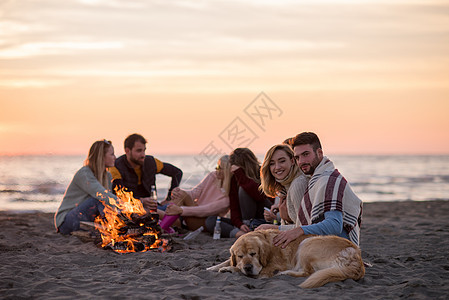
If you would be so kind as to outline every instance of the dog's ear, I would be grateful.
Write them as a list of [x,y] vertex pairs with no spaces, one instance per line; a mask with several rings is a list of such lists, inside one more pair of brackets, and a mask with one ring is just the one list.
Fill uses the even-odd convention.
[[235,266],[237,265],[236,258],[234,251],[231,248],[230,251],[231,255],[230,264],[231,266]]
[[273,246],[268,243],[265,239],[261,240],[263,241],[262,245],[259,248],[259,260],[262,266],[267,266],[269,261],[271,260],[272,254],[272,248]]

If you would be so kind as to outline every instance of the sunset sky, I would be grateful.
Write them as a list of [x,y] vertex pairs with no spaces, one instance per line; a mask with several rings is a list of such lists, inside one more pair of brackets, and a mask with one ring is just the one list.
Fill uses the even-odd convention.
[[449,1],[390,1],[372,0],[334,1],[328,0],[290,1],[217,1],[181,0],[177,1],[123,0],[6,0],[0,2],[0,154],[86,154],[94,140],[106,138],[112,140],[118,154],[123,153],[123,140],[130,133],[139,132],[149,140],[147,154],[197,154],[215,148],[228,152],[236,146],[247,146],[262,155],[272,145],[303,131],[314,131],[320,136],[325,153],[342,154],[449,154]]

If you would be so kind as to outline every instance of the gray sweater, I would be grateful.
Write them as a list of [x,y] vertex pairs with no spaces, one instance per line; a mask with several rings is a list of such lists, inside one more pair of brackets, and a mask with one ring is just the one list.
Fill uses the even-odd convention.
[[74,208],[82,203],[90,197],[102,200],[107,204],[110,204],[109,197],[116,199],[118,198],[111,192],[112,184],[112,177],[110,173],[107,173],[108,179],[108,189],[105,189],[100,183],[94,175],[92,171],[88,166],[85,166],[76,172],[65,193],[62,201],[55,215],[55,225],[57,229],[63,222],[67,214]]

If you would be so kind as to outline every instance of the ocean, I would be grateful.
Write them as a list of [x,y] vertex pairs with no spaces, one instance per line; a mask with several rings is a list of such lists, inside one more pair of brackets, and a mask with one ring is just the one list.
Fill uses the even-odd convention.
[[[366,202],[407,201],[449,200],[449,155],[396,155],[392,156],[384,155],[330,155],[328,156],[351,185],[359,197]],[[85,156],[50,156],[0,156],[0,210],[4,210],[24,212],[34,211],[55,212],[58,207],[66,188],[77,170],[82,167]],[[205,175],[215,167],[212,163],[206,167],[203,161],[194,155],[177,155],[167,156],[156,156],[159,160],[170,163],[182,169],[184,173],[181,187],[188,189],[198,184]],[[166,196],[170,181],[168,177],[158,174],[157,179],[158,198],[162,198]],[[261,161],[264,157],[258,156]]]

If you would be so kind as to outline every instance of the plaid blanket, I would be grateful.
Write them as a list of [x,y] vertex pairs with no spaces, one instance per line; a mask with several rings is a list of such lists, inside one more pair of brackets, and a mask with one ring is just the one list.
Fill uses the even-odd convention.
[[334,166],[334,164],[325,156],[319,165],[310,180],[300,206],[298,213],[298,223],[301,225],[308,225],[320,222],[324,220],[324,213],[333,210],[337,210],[343,212],[343,227],[349,234],[349,239],[357,245],[359,245],[362,208],[362,202],[354,192],[346,180]]

